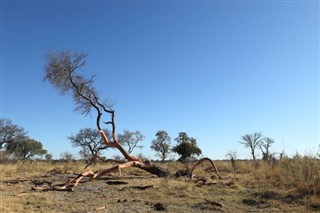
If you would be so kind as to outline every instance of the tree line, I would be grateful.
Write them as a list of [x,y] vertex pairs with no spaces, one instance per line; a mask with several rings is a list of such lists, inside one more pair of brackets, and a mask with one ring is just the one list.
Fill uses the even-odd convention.
[[25,130],[21,127],[12,123],[11,119],[1,118],[0,121],[0,145],[1,157],[8,156],[13,159],[18,160],[22,160],[36,158],[41,158],[45,156],[50,157],[47,150],[43,148],[42,143],[34,139],[30,138]]
[[[52,156],[43,146],[41,142],[29,137],[27,132],[24,128],[12,123],[11,119],[1,118],[0,121],[0,150],[2,157],[16,160],[35,159],[44,159],[51,160]],[[187,132],[179,132],[177,137],[173,140],[177,143],[173,147],[171,138],[165,130],[160,130],[156,132],[155,137],[151,142],[150,149],[156,152],[155,156],[163,162],[169,159],[171,154],[175,154],[179,155],[178,161],[184,162],[201,155],[202,151],[198,146],[196,139],[188,136]],[[89,161],[96,156],[100,156],[107,147],[103,142],[100,134],[96,129],[88,128],[84,128],[79,130],[76,134],[72,134],[68,138],[73,147],[80,148],[79,155],[82,160]],[[250,150],[250,154],[253,161],[257,161],[257,153],[260,149],[262,156],[262,160],[270,161],[275,158],[275,153],[270,152],[271,147],[275,142],[272,138],[263,136],[262,132],[255,132],[250,134],[246,134],[240,137],[239,143]],[[146,138],[139,130],[132,131],[124,129],[122,133],[118,133],[117,136],[121,144],[126,148],[128,153],[132,153],[136,149],[140,149],[144,147],[140,143]],[[229,150],[225,156],[234,161],[237,157],[237,152]],[[69,160],[73,158],[72,154],[64,151],[59,158]],[[108,136],[112,134],[107,128],[105,131]],[[280,158],[285,154],[280,152]]]
[[[21,127],[12,123],[11,119],[0,118],[0,149],[1,153],[11,159],[19,160],[32,159],[52,159],[52,155],[45,149],[43,147],[42,143],[27,136],[27,132]],[[174,147],[171,143],[171,138],[167,132],[162,129],[155,134],[155,139],[153,139],[150,148],[156,152],[156,157],[160,158],[161,161],[166,161],[171,153],[175,153],[179,155],[179,161],[186,161],[193,157],[201,155],[202,151],[198,146],[195,138],[189,137],[187,133],[183,132],[178,132],[178,137],[174,139],[177,143]],[[90,161],[93,158],[100,155],[102,151],[107,148],[103,142],[100,134],[96,129],[88,128],[79,129],[79,132],[68,137],[73,147],[79,147],[80,149],[79,154],[82,160]],[[117,136],[121,144],[122,145],[127,148],[127,152],[131,154],[133,150],[144,147],[141,144],[145,137],[140,131],[130,131],[125,129],[122,133],[118,133]],[[69,160],[72,159],[72,154],[65,152],[61,154],[61,158]],[[108,136],[112,134],[108,129],[103,130]]]
[[[82,129],[76,134],[68,137],[74,147],[81,147],[80,156],[84,159],[89,159],[100,154],[105,148],[117,148],[126,159],[132,161],[142,160],[129,154],[136,148],[142,148],[140,142],[145,138],[140,131],[134,131],[124,130],[123,133],[116,134],[115,113],[111,103],[106,99],[101,99],[93,85],[94,81],[94,75],[89,78],[79,73],[78,70],[85,66],[87,54],[67,51],[51,52],[47,54],[43,80],[47,81],[63,95],[71,95],[75,104],[75,110],[87,116],[92,110],[96,112],[96,122],[97,130],[86,128]],[[0,153],[15,159],[24,159],[41,158],[44,156],[48,159],[53,157],[43,148],[42,143],[29,137],[23,128],[13,124],[10,119],[6,119],[0,118]],[[171,153],[175,153],[179,155],[179,160],[184,161],[190,158],[201,155],[201,150],[197,145],[196,139],[188,136],[185,132],[178,133],[178,137],[174,139],[177,144],[171,147],[171,139],[167,132],[163,130],[158,130],[153,141],[150,148],[156,152],[156,156],[165,161]],[[270,148],[275,142],[272,138],[264,137],[260,131],[255,133],[243,135],[239,142],[249,149],[253,161],[256,161],[258,148],[262,154],[262,159],[269,160],[274,157],[274,153],[271,153]],[[236,158],[236,151],[230,151],[226,154],[232,159]],[[109,126],[112,131],[101,128],[101,124]],[[106,121],[101,118],[104,114],[108,115]],[[71,158],[68,152],[62,154]],[[285,153],[281,152],[280,158]],[[122,147],[127,147],[127,151]],[[144,167],[149,167],[145,163]]]
[[[187,133],[183,132],[178,132],[178,137],[174,139],[177,143],[174,147],[171,143],[171,138],[167,132],[163,130],[159,130],[155,135],[155,139],[152,140],[150,148],[156,152],[156,156],[162,161],[166,161],[169,157],[170,153],[175,153],[179,155],[179,161],[185,161],[193,157],[201,155],[202,151],[198,146],[195,138],[189,137]],[[81,149],[79,153],[82,159],[89,160],[95,157],[100,155],[102,150],[105,150],[106,148],[99,133],[95,130],[97,129],[87,128],[82,129],[76,134],[69,137],[70,141],[74,147],[78,147]],[[128,130],[124,130],[123,133],[119,133],[117,136],[121,145],[127,148],[127,152],[130,154],[136,148],[142,148],[141,143],[145,137],[140,131],[136,131],[132,132]],[[108,136],[112,133],[106,129],[104,131]],[[118,159],[121,157],[114,156]]]

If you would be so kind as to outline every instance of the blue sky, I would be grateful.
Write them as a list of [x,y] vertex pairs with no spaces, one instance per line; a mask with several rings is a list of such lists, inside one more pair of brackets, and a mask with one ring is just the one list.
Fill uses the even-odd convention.
[[[150,150],[150,144],[158,130],[166,130],[173,140],[182,131],[187,132],[189,136],[196,138],[204,156],[216,159],[224,159],[228,150],[236,150],[240,158],[249,158],[249,151],[238,143],[242,135],[259,131],[277,142],[270,148],[275,152],[285,151],[289,156],[297,151],[303,154],[318,150],[319,139],[319,1],[155,1],[9,1],[3,0],[1,4],[1,117],[10,119],[16,124],[25,128],[31,137],[43,143],[45,148],[57,158],[64,151],[78,153],[77,149],[71,147],[67,137],[78,132],[82,128],[90,127],[95,128],[95,114],[85,117],[73,111],[74,107],[71,96],[62,96],[47,82],[42,81],[45,62],[45,54],[50,51],[68,50],[88,53],[87,66],[80,71],[87,76],[96,75],[95,87],[103,97],[107,97],[115,102],[117,128],[120,133],[124,129],[141,131],[145,136],[143,154],[153,158],[155,153]],[[111,157],[114,153],[106,152],[107,157]]]

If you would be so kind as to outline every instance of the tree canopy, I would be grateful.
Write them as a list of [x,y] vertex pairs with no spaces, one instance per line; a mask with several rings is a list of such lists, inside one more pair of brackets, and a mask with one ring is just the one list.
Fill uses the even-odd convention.
[[6,148],[5,147],[9,144],[16,140],[15,139],[23,137],[27,134],[25,130],[17,125],[13,124],[11,120],[6,118],[0,118],[0,149]]
[[167,158],[169,153],[170,153],[171,143],[171,139],[169,135],[166,131],[162,130],[160,130],[155,134],[156,138],[157,139],[152,140],[151,149],[155,151],[156,151],[156,156],[160,157],[160,158],[163,162]]
[[21,127],[17,125],[13,124],[11,120],[6,118],[0,118],[0,149],[5,148],[5,152],[7,155],[19,160],[35,158],[37,156],[41,157],[47,154],[47,150],[43,149],[42,143],[31,138],[27,136],[27,132]]
[[185,161],[192,157],[196,155],[198,156],[202,154],[202,152],[200,148],[197,145],[196,139],[188,136],[187,133],[183,132],[180,132],[177,138],[175,138],[175,140],[178,144],[172,148],[172,151],[180,155],[179,161]]
[[72,96],[76,106],[74,110],[86,115],[90,113],[92,109],[95,109],[97,113],[97,128],[101,131],[100,119],[104,111],[105,112],[111,115],[111,121],[104,123],[114,125],[113,119],[114,117],[114,112],[112,108],[112,104],[107,99],[102,101],[96,90],[92,85],[94,81],[94,76],[87,78],[77,72],[80,68],[84,66],[86,63],[85,59],[87,55],[83,53],[70,53],[70,51],[63,51],[59,52],[50,52],[47,56],[47,62],[45,66],[44,78],[42,79],[45,81],[49,81],[53,87],[55,87],[62,95],[69,94]]
[[43,147],[42,143],[30,138],[25,136],[26,137],[21,137],[12,142],[8,144],[6,148],[6,152],[12,155],[13,155],[14,158],[19,160],[30,159],[36,156],[43,156],[47,154],[47,150],[43,149]]

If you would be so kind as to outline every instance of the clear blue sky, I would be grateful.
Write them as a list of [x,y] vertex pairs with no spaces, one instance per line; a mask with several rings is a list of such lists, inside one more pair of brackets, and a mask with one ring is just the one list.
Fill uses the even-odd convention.
[[[187,132],[189,136],[196,138],[204,156],[216,159],[224,159],[228,150],[236,150],[240,158],[250,158],[249,151],[238,143],[242,135],[259,131],[276,141],[270,151],[280,152],[284,149],[287,154],[291,155],[297,151],[302,154],[317,151],[319,142],[319,1],[313,1],[146,1],[29,1],[1,0],[1,117],[10,119],[16,124],[25,128],[31,138],[41,141],[46,149],[58,159],[61,152],[69,151],[76,154],[78,150],[71,147],[67,137],[78,132],[82,128],[90,127],[95,128],[95,114],[86,117],[73,111],[74,107],[71,96],[62,96],[47,82],[42,81],[45,54],[52,50],[68,50],[88,53],[87,64],[82,71],[86,76],[96,75],[95,86],[102,96],[115,101],[116,121],[119,133],[124,129],[141,131],[145,136],[143,153],[153,159],[155,153],[150,150],[150,144],[157,130],[166,130],[173,140],[182,131]],[[114,153],[107,152],[107,157],[111,157]]]

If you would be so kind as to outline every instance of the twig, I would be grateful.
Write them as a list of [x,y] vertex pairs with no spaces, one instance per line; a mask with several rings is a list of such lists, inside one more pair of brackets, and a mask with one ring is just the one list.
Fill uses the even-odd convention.
[[205,201],[208,205],[209,204],[213,206],[223,207],[224,206],[220,203],[213,201],[211,201],[206,198],[205,197]]

